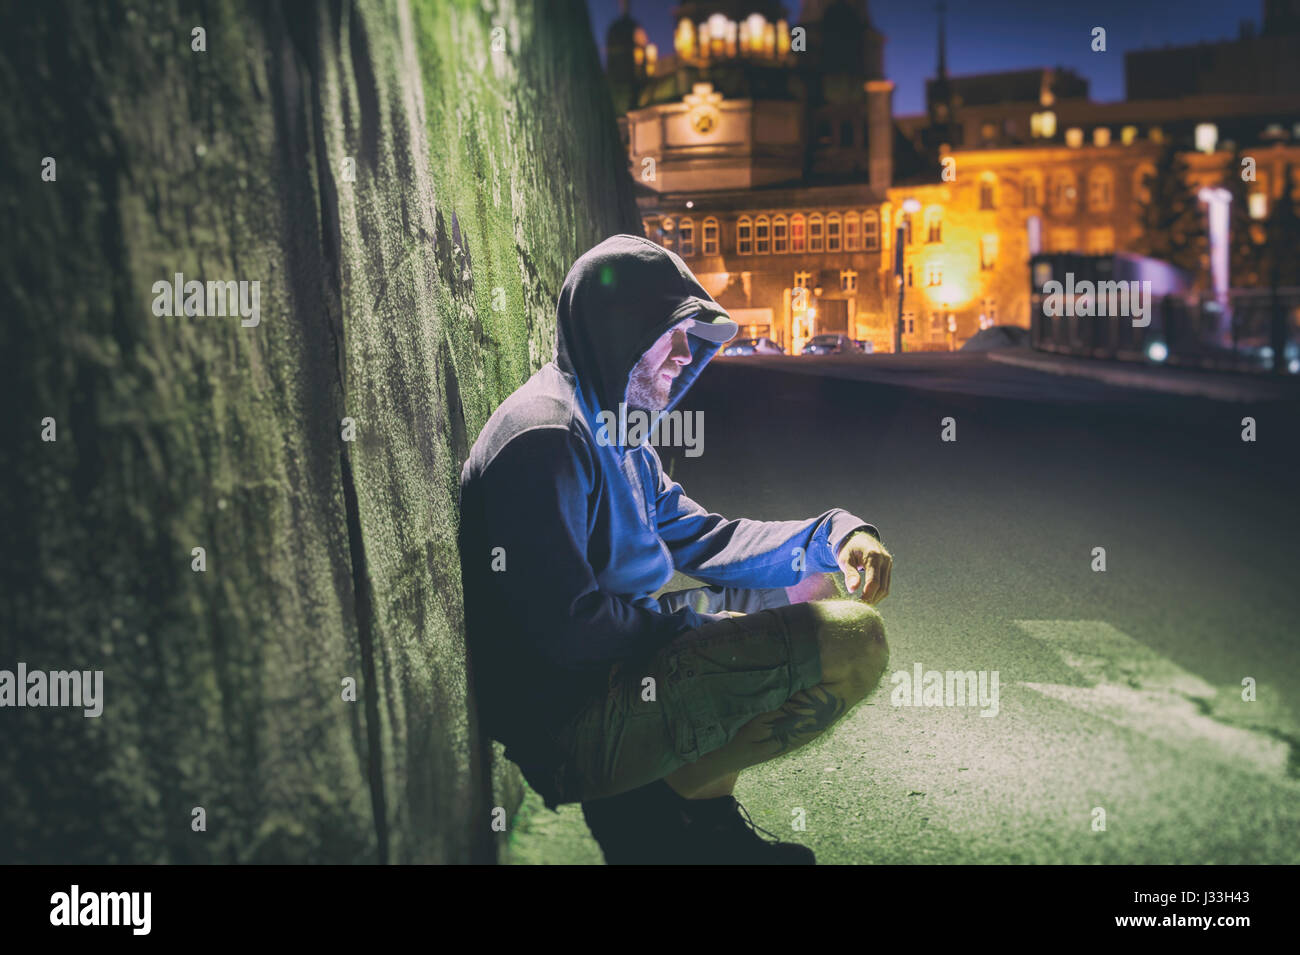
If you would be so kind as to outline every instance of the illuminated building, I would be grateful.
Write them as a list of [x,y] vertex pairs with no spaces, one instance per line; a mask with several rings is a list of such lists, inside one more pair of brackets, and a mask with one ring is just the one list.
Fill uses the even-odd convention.
[[[905,349],[950,349],[990,324],[1029,325],[1028,257],[1039,251],[1107,252],[1132,250],[1139,237],[1138,198],[1166,143],[1186,154],[1192,193],[1218,186],[1233,173],[1237,150],[1248,150],[1257,167],[1249,192],[1252,215],[1261,219],[1281,192],[1287,162],[1300,175],[1300,90],[1093,103],[1085,80],[1068,70],[1037,69],[963,77],[949,77],[941,18],[935,78],[927,84],[927,109],[923,115],[895,117],[882,55],[884,39],[872,25],[866,0],[804,0],[794,20],[779,2],[718,1],[678,5],[673,54],[656,56],[652,70],[636,54],[638,25],[626,15],[611,27],[607,45],[608,70],[647,236],[679,253],[749,335],[768,335],[791,352],[816,333],[839,332],[891,351],[902,285]],[[1266,32],[1291,29],[1286,0],[1267,0]],[[901,224],[905,238],[902,281],[894,273],[894,243]],[[922,206],[910,222],[900,221],[902,204],[912,198]]]

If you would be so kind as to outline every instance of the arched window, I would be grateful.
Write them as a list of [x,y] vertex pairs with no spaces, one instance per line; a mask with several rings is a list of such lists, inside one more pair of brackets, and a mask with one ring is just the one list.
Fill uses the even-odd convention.
[[859,232],[860,222],[858,213],[850,212],[845,214],[844,223],[844,248],[849,251],[857,251],[860,247],[860,236]]
[[1067,171],[1058,171],[1052,176],[1051,203],[1053,210],[1060,212],[1071,212],[1075,209],[1077,194],[1074,173]]
[[778,254],[786,253],[788,249],[788,227],[786,215],[777,215],[773,218],[772,229],[772,252]]
[[719,251],[719,231],[718,220],[712,216],[704,220],[703,227],[703,247],[702,251],[704,255],[717,255]]
[[840,215],[837,213],[831,213],[827,216],[826,229],[826,247],[828,252],[837,252],[841,250],[841,243],[842,237],[841,230],[842,224]]
[[1098,167],[1090,171],[1088,181],[1088,206],[1091,211],[1109,211],[1113,204],[1113,175],[1110,169],[1106,167]]
[[680,221],[678,230],[679,240],[678,254],[683,257],[689,257],[695,255],[694,242],[694,222],[692,218],[683,217]]
[[875,212],[869,211],[863,214],[863,249],[870,252],[879,250],[879,223]]
[[979,185],[979,206],[980,210],[993,210],[995,207],[995,182],[992,174],[986,174],[981,177]]
[[812,214],[809,218],[809,252],[823,252],[823,217],[819,214]]
[[990,271],[996,268],[998,241],[998,233],[990,233],[981,237],[980,246],[980,271]]
[[938,243],[942,242],[942,210],[937,207],[930,207],[925,214],[925,221],[927,237],[926,239],[927,243]]
[[806,251],[806,224],[804,214],[794,214],[791,218],[791,252],[796,253],[802,253]]
[[769,243],[769,238],[770,222],[768,216],[758,216],[755,221],[755,254],[768,254],[770,250]]
[[752,254],[753,249],[752,234],[752,220],[747,216],[743,216],[738,219],[737,226],[737,254],[745,255]]
[[1042,179],[1041,175],[1035,171],[1026,174],[1023,180],[1023,206],[1028,209],[1036,209],[1041,207],[1043,198]]

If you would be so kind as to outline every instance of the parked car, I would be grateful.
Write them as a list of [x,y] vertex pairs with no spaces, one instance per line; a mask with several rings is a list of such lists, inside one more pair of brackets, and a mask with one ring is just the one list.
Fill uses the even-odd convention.
[[785,354],[782,348],[768,337],[738,339],[726,345],[721,352],[725,356],[764,354]]
[[867,340],[854,340],[859,350],[866,354],[870,354],[874,353],[874,342]]
[[862,350],[855,341],[842,334],[822,334],[814,337],[807,342],[800,353],[806,355],[837,354],[858,352]]

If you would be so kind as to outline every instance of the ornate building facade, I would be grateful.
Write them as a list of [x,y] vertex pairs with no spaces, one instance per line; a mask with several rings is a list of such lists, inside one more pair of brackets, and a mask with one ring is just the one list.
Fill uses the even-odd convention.
[[[955,349],[983,327],[1029,323],[1029,257],[1039,251],[1072,251],[1095,254],[1134,250],[1140,239],[1139,204],[1163,149],[1174,146],[1189,162],[1188,189],[1217,185],[1233,174],[1243,152],[1254,161],[1255,179],[1249,184],[1251,216],[1261,220],[1284,187],[1300,190],[1300,89],[1093,104],[1085,80],[1068,71],[1042,69],[964,77],[948,77],[942,20],[935,78],[927,84],[927,113],[895,118],[883,61],[884,39],[872,24],[866,0],[805,0],[795,21],[778,2],[719,0],[681,4],[675,11],[674,50],[662,56],[627,14],[609,28],[607,67],[647,236],[678,253],[750,336],[767,335],[793,353],[813,334],[839,331],[885,352],[893,348],[901,303],[904,349]],[[1269,23],[1284,31],[1296,23],[1282,9],[1297,0],[1268,0]]]

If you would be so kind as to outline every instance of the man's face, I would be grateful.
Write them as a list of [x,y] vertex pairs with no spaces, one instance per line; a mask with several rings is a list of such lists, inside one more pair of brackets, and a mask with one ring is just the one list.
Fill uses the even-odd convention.
[[687,330],[694,323],[691,318],[675,326],[658,339],[644,354],[630,375],[627,391],[627,401],[630,406],[652,411],[662,410],[667,405],[673,381],[692,359]]

